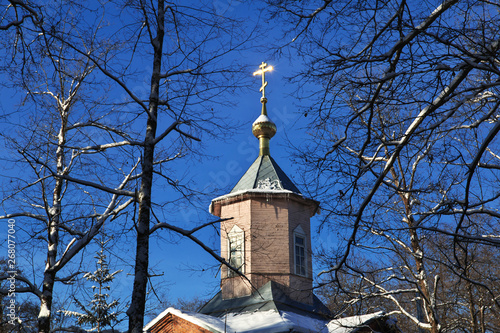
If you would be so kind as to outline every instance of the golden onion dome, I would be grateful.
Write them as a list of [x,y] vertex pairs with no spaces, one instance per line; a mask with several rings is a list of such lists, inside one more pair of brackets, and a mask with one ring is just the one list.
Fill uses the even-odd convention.
[[272,138],[275,134],[277,130],[276,126],[267,115],[263,115],[261,114],[254,122],[252,125],[252,131],[253,135],[257,138],[263,137]]

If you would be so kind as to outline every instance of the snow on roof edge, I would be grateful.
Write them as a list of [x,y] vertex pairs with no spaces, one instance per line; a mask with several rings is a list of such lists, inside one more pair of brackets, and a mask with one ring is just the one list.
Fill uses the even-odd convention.
[[326,327],[320,333],[350,333],[354,329],[359,328],[359,326],[363,325],[372,320],[381,318],[386,315],[384,311],[379,311],[373,313],[355,316],[346,317],[334,319],[327,323]]
[[169,308],[166,309],[158,315],[145,326],[144,325],[143,332],[145,332],[153,326],[161,319],[170,312],[171,309],[174,309],[169,307]]
[[214,202],[220,200],[226,200],[236,196],[242,195],[247,193],[266,194],[294,194],[306,199],[302,194],[298,193],[288,190],[283,189],[281,190],[259,189],[244,189],[246,190],[241,190],[233,193],[229,193],[212,199],[208,209],[210,214],[211,212],[212,214],[212,207]]
[[224,328],[224,325],[219,318],[213,317],[211,316],[193,312],[179,310],[172,307],[169,307],[160,314],[150,322],[143,328],[143,332],[145,333],[160,320],[170,313],[174,315],[190,322],[201,327],[209,330],[213,332],[220,332],[235,333],[232,331]]
[[282,190],[260,189],[244,189],[246,190],[241,190],[233,193],[229,193],[212,199],[212,203],[214,201],[226,199],[247,193],[269,194],[294,194],[303,197],[303,195],[289,190],[282,189]]

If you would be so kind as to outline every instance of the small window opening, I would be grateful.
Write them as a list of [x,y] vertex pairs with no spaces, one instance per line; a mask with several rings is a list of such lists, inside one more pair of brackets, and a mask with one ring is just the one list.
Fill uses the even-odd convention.
[[294,236],[295,258],[295,274],[303,276],[306,276],[306,248],[305,237],[302,235],[295,234]]
[[[228,262],[232,267],[237,268],[239,272],[244,273],[244,231],[239,228],[240,227],[235,226],[228,235]],[[239,275],[228,267],[228,277],[233,277]]]

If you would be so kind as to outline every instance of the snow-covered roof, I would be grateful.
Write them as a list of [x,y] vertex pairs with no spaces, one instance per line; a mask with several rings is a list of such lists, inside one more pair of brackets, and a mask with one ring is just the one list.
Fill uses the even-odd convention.
[[317,332],[326,325],[326,321],[297,314],[292,312],[269,310],[270,311],[259,311],[236,314],[230,314],[225,318],[221,318],[221,320],[226,320],[230,328],[236,332],[247,333],[285,332],[306,332],[308,333]]
[[258,333],[281,332],[297,332],[310,333],[317,332],[326,325],[327,321],[317,319],[304,316],[291,312],[281,312],[273,310],[248,312],[235,314],[231,313],[223,317],[214,317],[194,312],[183,311],[173,308],[168,308],[147,325],[143,330],[146,332],[165,316],[170,313],[203,328],[215,333]]
[[340,318],[331,320],[324,328],[320,333],[348,333],[353,332],[361,326],[374,320],[384,317],[384,312],[380,311],[380,312],[356,316]]
[[215,333],[223,332],[232,333],[234,332],[228,330],[224,331],[224,322],[218,318],[203,314],[194,312],[183,311],[176,309],[172,307],[169,307],[144,327],[143,331],[146,332],[151,328],[159,321],[163,318],[170,313],[171,314],[181,318],[190,322],[196,325],[209,330]]
[[215,333],[276,333],[287,332],[314,333],[318,332],[323,333],[351,333],[363,325],[377,319],[384,317],[384,312],[379,312],[365,315],[342,318],[329,321],[302,315],[289,311],[278,311],[274,310],[262,311],[256,311],[240,313],[230,313],[222,317],[213,317],[209,315],[193,312],[183,311],[173,308],[168,308],[147,325],[143,330],[146,332],[165,316],[170,313],[203,328]]

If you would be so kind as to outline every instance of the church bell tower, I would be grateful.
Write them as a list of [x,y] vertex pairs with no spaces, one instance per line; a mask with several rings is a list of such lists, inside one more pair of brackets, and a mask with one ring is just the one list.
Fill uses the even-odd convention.
[[222,222],[220,227],[221,241],[221,255],[237,272],[227,267],[222,267],[221,278],[221,287],[222,299],[227,300],[248,296],[270,281],[277,283],[286,295],[295,301],[311,305],[313,301],[312,286],[312,267],[310,218],[318,212],[319,205],[317,201],[304,197],[270,155],[270,140],[278,130],[267,114],[265,91],[266,86],[265,73],[273,69],[263,62],[253,75],[261,75],[262,79],[261,93],[262,112],[252,125],[252,132],[259,141],[259,155],[229,194],[213,199],[209,209],[211,213],[221,218],[232,218]]

